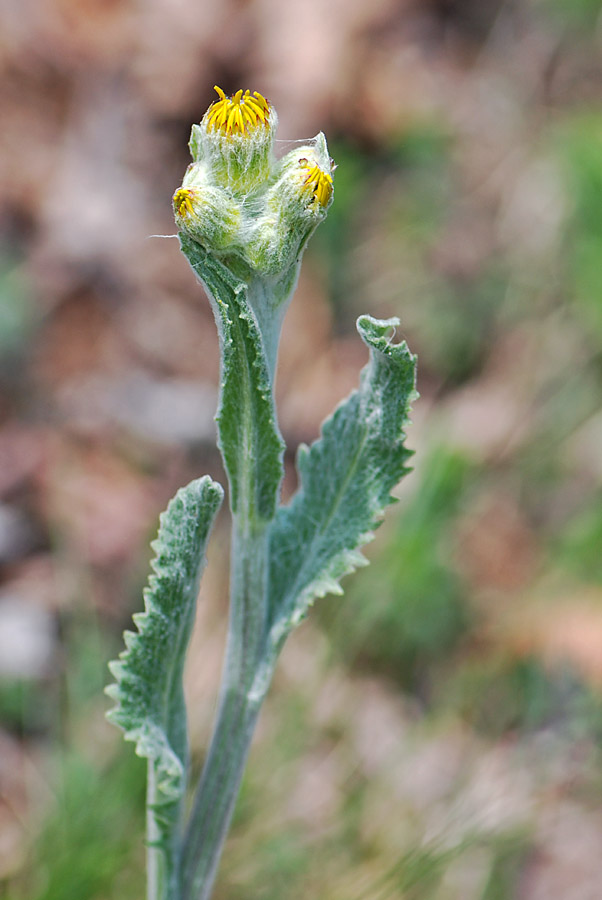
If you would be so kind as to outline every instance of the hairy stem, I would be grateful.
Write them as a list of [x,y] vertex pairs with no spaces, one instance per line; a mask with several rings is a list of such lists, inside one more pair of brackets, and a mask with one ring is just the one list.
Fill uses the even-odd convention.
[[254,279],[245,284],[198,246],[182,238],[182,246],[211,300],[222,349],[220,373],[221,392],[218,419],[221,449],[230,484],[230,502],[233,513],[230,589],[230,619],[216,724],[199,784],[184,841],[181,865],[183,900],[208,900],[237,797],[259,710],[271,676],[271,655],[267,663],[265,649],[268,621],[268,554],[269,526],[275,512],[279,483],[282,476],[282,444],[277,427],[272,390],[282,312],[275,309],[274,288]]
[[234,524],[231,563],[231,610],[225,662],[217,720],[199,785],[184,845],[182,868],[185,900],[207,900],[210,896],[219,860],[234,808],[263,695],[257,696],[253,688],[262,653],[266,622],[266,574],[267,550],[265,526],[251,526],[244,516],[238,516]]
[[[161,798],[157,786],[156,762],[150,759],[148,763],[146,807],[147,811],[147,826],[146,830],[147,844],[147,900],[181,900],[181,890],[179,881],[180,831],[176,824],[179,819],[180,803],[167,806],[161,803]],[[162,834],[158,819],[164,810],[163,814],[171,819],[174,824],[170,832],[171,836],[168,846],[161,842]]]

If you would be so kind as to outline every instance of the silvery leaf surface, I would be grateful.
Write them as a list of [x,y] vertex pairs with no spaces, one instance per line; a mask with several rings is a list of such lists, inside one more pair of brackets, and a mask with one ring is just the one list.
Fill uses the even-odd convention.
[[185,789],[188,758],[186,719],[182,682],[185,655],[195,615],[196,602],[209,534],[223,497],[222,487],[206,475],[179,490],[161,517],[158,536],[152,545],[156,555],[151,564],[153,570],[144,593],[145,611],[133,617],[138,631],[124,633],[126,648],[109,667],[116,681],[105,690],[117,703],[107,715],[110,720],[124,730],[126,740],[135,741],[137,754],[150,760],[153,765],[156,805],[178,803]]
[[332,416],[323,424],[320,437],[309,447],[301,445],[297,460],[299,487],[289,505],[280,508],[271,528],[270,555],[271,640],[274,647],[279,647],[293,627],[303,618],[314,599],[329,593],[341,593],[340,578],[367,562],[358,549],[371,539],[373,531],[380,524],[385,508],[393,499],[390,492],[409,469],[405,466],[412,451],[406,450],[404,429],[408,421],[410,404],[417,395],[415,389],[416,360],[405,343],[392,344],[391,332],[398,323],[398,319],[378,320],[368,316],[358,318],[358,331],[370,350],[369,362],[362,372],[358,389],[339,405]]
[[261,331],[254,311],[249,301],[247,284],[200,245],[181,233],[181,246],[191,266],[209,294],[216,320],[220,340],[221,360],[220,404],[216,418],[218,426],[219,442],[230,483],[230,502],[233,513],[241,512],[241,504],[245,505],[249,518],[269,521],[275,513],[282,473],[283,443],[276,422],[270,375]]

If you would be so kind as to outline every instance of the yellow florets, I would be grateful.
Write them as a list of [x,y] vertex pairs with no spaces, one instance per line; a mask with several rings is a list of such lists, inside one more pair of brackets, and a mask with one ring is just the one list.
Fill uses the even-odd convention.
[[307,176],[304,182],[303,189],[313,194],[314,199],[318,201],[321,206],[325,208],[329,203],[333,190],[333,179],[330,173],[323,171],[317,164],[311,165],[307,159],[302,159],[298,161],[302,167],[309,169]]
[[246,134],[249,128],[253,129],[259,126],[267,126],[271,108],[267,100],[258,91],[251,94],[248,89],[243,93],[242,89],[229,99],[218,85],[214,87],[220,98],[212,104],[206,114],[206,126],[208,131],[213,130],[220,131],[226,135],[239,135]]
[[173,197],[173,203],[175,211],[177,212],[179,216],[184,217],[188,214],[193,213],[193,205],[192,201],[194,194],[190,189],[180,188],[175,193]]

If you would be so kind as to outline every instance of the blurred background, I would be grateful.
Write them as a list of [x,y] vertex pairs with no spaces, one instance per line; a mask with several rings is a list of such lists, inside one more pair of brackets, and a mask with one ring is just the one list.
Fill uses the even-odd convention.
[[[287,645],[262,717],[216,890],[216,900],[600,900],[602,834],[602,0],[77,0],[2,0],[0,21],[0,892],[5,900],[118,900],[144,897],[144,764],[105,721],[107,668],[140,601],[158,514],[179,485],[205,472],[224,480],[214,442],[218,345],[208,304],[181,255],[174,234],[170,200],[188,162],[187,136],[214,97],[212,85],[262,91],[278,110],[283,142],[325,131],[336,163],[335,204],[311,244],[285,327],[278,378],[281,426],[288,445],[286,495],[294,488],[294,448],[316,437],[321,419],[354,387],[367,356],[353,326],[358,313],[401,316],[399,333],[419,356],[419,399],[409,434],[416,465],[368,552],[373,565],[347,580],[345,597],[323,599]],[[214,709],[227,607],[228,514],[222,514],[210,550],[187,673],[195,769],[200,767]]]

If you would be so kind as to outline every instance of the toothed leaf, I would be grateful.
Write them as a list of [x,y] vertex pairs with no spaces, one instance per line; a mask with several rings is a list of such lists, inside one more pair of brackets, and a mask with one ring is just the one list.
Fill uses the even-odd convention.
[[[158,537],[152,545],[156,555],[151,565],[154,571],[144,592],[145,612],[133,616],[138,632],[124,632],[126,649],[109,667],[116,681],[105,690],[118,704],[106,714],[110,720],[124,730],[126,740],[135,741],[137,754],[150,760],[153,765],[154,807],[176,803],[182,797],[185,787],[188,756],[182,677],[185,655],[194,618],[198,590],[208,536],[223,496],[222,487],[206,476],[179,490],[161,517]],[[166,808],[164,815],[168,819],[170,814]]]
[[310,447],[302,446],[298,453],[299,489],[288,506],[280,508],[271,529],[270,548],[271,576],[270,584],[272,640],[278,647],[293,627],[303,618],[314,599],[329,593],[343,593],[339,583],[342,576],[367,563],[358,548],[370,540],[392,498],[389,493],[407,471],[406,462],[411,453],[404,446],[404,427],[408,420],[410,404],[415,397],[415,358],[404,343],[392,345],[389,336],[398,319],[378,320],[362,315],[357,324],[360,335],[370,350],[370,361],[361,373],[360,386],[343,402],[323,425],[320,438]]

